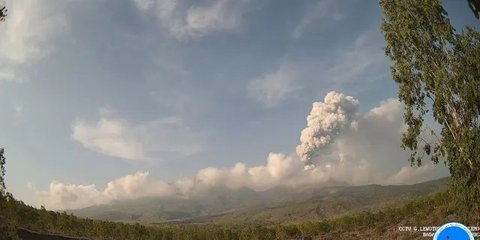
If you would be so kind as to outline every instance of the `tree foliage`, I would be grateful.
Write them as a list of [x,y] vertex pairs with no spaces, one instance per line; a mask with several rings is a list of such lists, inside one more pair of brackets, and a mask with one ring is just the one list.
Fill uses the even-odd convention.
[[470,8],[477,19],[480,19],[480,0],[468,0],[468,2],[469,8]]
[[5,164],[4,149],[2,148],[0,148],[0,197],[2,197],[4,196],[6,192],[5,179]]
[[96,239],[104,239],[108,240],[115,239],[135,240],[144,239],[186,240],[190,239],[195,240],[221,240],[225,239],[240,240],[303,239],[312,239],[309,237],[322,237],[322,239],[352,239],[351,232],[368,232],[374,228],[381,237],[392,226],[409,221],[417,223],[427,217],[430,223],[438,224],[444,222],[444,217],[432,219],[432,213],[440,208],[448,205],[447,193],[443,192],[432,196],[418,199],[398,208],[389,208],[373,213],[364,211],[345,216],[340,218],[280,224],[233,224],[227,225],[206,223],[202,224],[166,224],[144,225],[133,223],[112,222],[79,218],[64,212],[57,212],[34,208],[12,198],[8,201],[0,201],[0,234],[0,239],[16,239],[15,231],[17,228],[28,229],[45,235],[49,234]]
[[[471,202],[479,201],[480,197],[480,80],[480,35],[478,31],[468,27],[460,33],[456,32],[439,0],[381,0],[380,3],[383,8],[385,16],[381,26],[387,45],[384,52],[394,61],[391,70],[393,79],[399,86],[399,98],[405,105],[405,113],[404,118],[408,127],[402,138],[402,148],[412,150],[410,161],[420,166],[425,155],[430,157],[436,164],[443,156],[451,174],[451,185],[454,192],[453,196],[462,196],[458,200],[468,208]],[[431,116],[441,126],[438,134],[424,122]],[[435,141],[430,141],[425,136],[426,129]]]
[[5,17],[7,16],[6,12],[7,14],[7,10],[5,6],[1,7],[3,6],[0,6],[0,22],[5,20]]

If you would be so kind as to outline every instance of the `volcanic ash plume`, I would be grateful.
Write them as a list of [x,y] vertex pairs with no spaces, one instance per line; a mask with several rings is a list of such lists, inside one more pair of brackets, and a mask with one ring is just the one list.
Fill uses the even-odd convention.
[[314,102],[311,112],[307,117],[307,127],[301,131],[300,144],[296,148],[296,153],[305,164],[307,166],[313,165],[312,158],[317,152],[332,143],[337,135],[346,127],[350,127],[351,125],[359,105],[359,101],[350,96],[347,96],[341,93],[332,91],[325,95],[324,102]]

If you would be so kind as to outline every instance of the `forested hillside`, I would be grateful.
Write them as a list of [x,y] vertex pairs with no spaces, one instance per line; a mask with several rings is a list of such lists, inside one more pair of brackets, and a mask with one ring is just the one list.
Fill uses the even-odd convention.
[[[10,195],[0,199],[0,208],[1,230],[5,239],[15,239],[16,228],[24,228],[46,234],[57,234],[67,236],[84,237],[92,239],[239,239],[291,239],[296,237],[307,236],[316,239],[353,239],[357,238],[382,239],[422,239],[421,235],[397,231],[399,226],[412,225],[438,225],[450,220],[459,220],[455,207],[450,205],[450,198],[447,192],[444,192],[415,200],[398,207],[393,207],[381,209],[375,212],[362,212],[338,218],[319,221],[306,221],[295,223],[273,224],[217,224],[145,225],[85,219],[62,213],[33,208],[13,199]],[[476,222],[472,222],[472,226],[478,222],[478,215]]]

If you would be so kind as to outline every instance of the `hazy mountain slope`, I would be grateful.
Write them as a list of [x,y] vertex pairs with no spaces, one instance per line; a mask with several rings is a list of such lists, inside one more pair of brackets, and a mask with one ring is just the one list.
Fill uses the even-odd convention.
[[277,188],[258,192],[245,188],[234,190],[223,188],[216,188],[202,194],[194,196],[188,199],[176,198],[163,199],[149,198],[119,202],[70,211],[75,215],[90,218],[117,221],[135,221],[155,223],[166,222],[215,222],[224,223],[247,222],[263,222],[272,223],[320,219],[333,217],[363,210],[374,210],[380,207],[396,205],[406,200],[445,189],[447,180],[446,178],[413,185],[389,186],[372,185],[362,186],[340,186],[316,188],[312,187],[298,188]]
[[375,211],[381,208],[398,206],[410,200],[446,189],[447,179],[445,178],[418,184],[411,185],[389,186],[372,185],[337,188],[328,188],[323,190],[331,193],[322,197],[316,197],[306,201],[285,203],[274,207],[249,209],[241,211],[235,211],[212,219],[210,220],[219,223],[255,222],[258,223],[270,223],[299,222],[307,220],[319,220],[329,218],[337,217],[362,211]]
[[[374,212],[363,211],[341,217],[316,221],[307,220],[300,222],[296,222],[277,224],[254,224],[248,223],[226,224],[157,224],[156,226],[148,225],[109,222],[79,218],[63,213],[48,211],[27,206],[22,202],[11,199],[5,202],[6,198],[0,198],[0,202],[5,208],[0,211],[0,217],[9,216],[9,225],[13,231],[23,229],[36,232],[44,239],[49,239],[54,235],[82,237],[92,239],[168,239],[175,240],[194,239],[198,240],[203,239],[277,239],[281,240],[309,238],[314,239],[425,239],[420,232],[407,232],[399,231],[399,226],[438,226],[450,221],[461,221],[456,214],[457,209],[452,202],[452,198],[448,192],[444,191],[436,194],[417,198],[395,207],[382,208]],[[478,215],[477,218],[465,223],[472,226],[478,225]]]

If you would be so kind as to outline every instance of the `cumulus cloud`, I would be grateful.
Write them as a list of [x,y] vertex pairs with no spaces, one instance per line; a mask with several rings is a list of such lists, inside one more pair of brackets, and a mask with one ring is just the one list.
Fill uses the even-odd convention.
[[157,18],[163,26],[167,28],[170,34],[178,39],[195,38],[201,37],[210,33],[225,30],[230,30],[236,28],[241,22],[242,15],[250,9],[250,0],[221,0],[209,1],[206,3],[198,3],[198,1],[178,0],[133,0],[138,9]]
[[86,206],[102,204],[109,202],[110,200],[106,198],[102,193],[97,190],[95,185],[84,185],[66,184],[54,181],[49,185],[48,192],[38,192],[42,205],[50,209],[57,209],[80,208]]
[[302,130],[300,140],[301,144],[297,146],[296,151],[298,155],[307,165],[311,164],[312,157],[322,149],[331,144],[336,136],[345,128],[350,127],[354,119],[359,103],[359,101],[350,96],[332,91],[327,94],[324,99],[324,102],[314,102],[311,112],[307,117],[307,127]]
[[53,50],[53,44],[49,44],[54,36],[65,29],[66,25],[65,19],[58,10],[53,8],[52,5],[42,1],[34,0],[17,0],[7,4],[8,12],[8,16],[5,22],[0,25],[0,34],[3,38],[0,42],[0,80],[21,81],[26,77],[19,76],[19,68],[23,65],[33,62],[46,56]]
[[115,111],[108,107],[99,109],[102,116],[97,122],[88,122],[84,120],[78,120],[72,124],[72,139],[80,143],[86,148],[103,154],[128,160],[151,160],[162,153],[174,154],[184,156],[190,156],[201,152],[203,148],[201,142],[202,138],[201,134],[193,131],[185,125],[181,118],[174,117],[170,117],[134,124],[120,118],[114,116]]
[[77,185],[52,182],[48,191],[39,192],[41,202],[52,209],[75,208],[104,203],[114,200],[131,199],[148,196],[167,197],[188,197],[214,187],[222,186],[232,189],[246,187],[256,190],[263,190],[279,186],[292,187],[308,185],[321,185],[333,180],[345,182],[353,185],[374,183],[383,184],[399,184],[412,183],[448,176],[448,170],[442,165],[427,163],[420,167],[410,167],[408,160],[409,153],[400,149],[400,138],[405,126],[402,120],[403,106],[397,99],[389,99],[380,103],[380,105],[364,113],[357,113],[359,101],[349,96],[336,92],[329,92],[323,102],[315,102],[307,121],[307,128],[302,131],[302,139],[298,149],[298,154],[268,153],[265,165],[249,166],[240,162],[229,168],[208,167],[200,170],[194,176],[186,177],[170,182],[148,179],[148,172],[141,172],[116,179],[108,183],[104,189],[100,190],[93,185]]
[[164,182],[160,181],[150,181],[148,178],[149,172],[138,172],[133,175],[128,175],[117,179],[108,183],[106,188],[102,193],[111,199],[128,199],[137,198],[143,196],[168,196],[173,194],[174,192],[170,185]]
[[305,183],[312,180],[316,177],[319,177],[314,180],[320,180],[323,176],[314,176],[311,171],[304,171],[304,165],[299,161],[297,157],[293,155],[289,156],[281,153],[269,153],[267,159],[267,163],[264,165],[249,167],[242,163],[238,163],[229,169],[220,169],[211,167],[200,170],[195,177],[197,183],[208,186],[225,186],[233,189],[242,187],[246,187],[257,190],[262,190],[277,186],[295,186],[301,183]]
[[200,194],[207,189],[220,186],[235,189],[246,187],[256,190],[263,190],[278,186],[285,186],[289,187],[308,184],[324,182],[328,180],[325,175],[315,169],[306,171],[302,162],[294,155],[289,156],[279,153],[270,153],[267,158],[267,164],[249,167],[242,163],[238,163],[230,168],[221,169],[210,167],[199,170],[196,175],[179,179],[171,182],[166,182],[159,180],[148,179],[149,172],[139,172],[119,178],[107,183],[107,187],[100,191],[95,185],[80,185],[59,183],[55,181],[51,183],[48,191],[36,191],[39,198],[39,203],[50,209],[72,209],[107,203],[116,200],[122,200],[146,197],[188,197],[196,194]]
[[128,128],[123,121],[116,119],[108,119],[102,118],[96,123],[91,124],[81,120],[79,120],[72,125],[72,139],[73,139],[79,142],[86,148],[107,155],[132,160],[146,160],[147,158],[141,142],[129,132]]
[[260,78],[254,80],[249,83],[247,91],[248,91],[248,96],[262,103],[265,107],[269,108],[274,106],[278,104],[288,98],[292,93],[301,87],[297,86],[294,80],[295,74],[294,70],[288,65],[284,64],[279,67],[275,72],[267,74]]
[[71,209],[80,208],[93,205],[104,204],[119,199],[130,199],[148,196],[156,196],[160,197],[170,195],[172,194],[168,184],[158,181],[152,181],[148,179],[149,172],[137,172],[137,173],[119,178],[107,183],[107,187],[102,191],[98,190],[95,185],[84,185],[66,184],[54,181],[50,185],[48,191],[37,191],[37,194],[40,198],[38,203],[50,209]]

